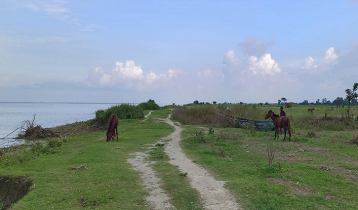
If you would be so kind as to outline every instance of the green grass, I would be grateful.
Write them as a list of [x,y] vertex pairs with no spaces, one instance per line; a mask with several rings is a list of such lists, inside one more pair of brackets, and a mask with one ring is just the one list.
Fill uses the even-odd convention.
[[[181,146],[188,157],[205,168],[217,179],[227,181],[226,186],[235,196],[245,209],[356,209],[358,202],[356,198],[358,191],[358,145],[348,143],[357,132],[356,121],[347,123],[338,121],[326,122],[317,121],[327,112],[329,117],[341,118],[345,113],[345,108],[336,108],[332,111],[330,106],[315,106],[314,114],[308,114],[307,109],[313,106],[295,106],[291,109],[284,109],[291,121],[292,131],[292,140],[283,142],[283,136],[271,141],[274,154],[273,166],[269,167],[267,149],[269,138],[273,139],[273,133],[258,131],[254,129],[223,128],[201,125],[197,126],[183,125]],[[12,207],[12,209],[87,209],[93,207],[97,209],[147,209],[144,198],[149,194],[142,185],[138,172],[134,171],[126,160],[129,154],[135,151],[140,151],[148,144],[152,144],[171,133],[174,129],[159,118],[166,118],[172,110],[155,110],[147,121],[142,122],[136,119],[119,120],[119,142],[105,142],[105,132],[85,136],[71,137],[52,153],[46,155],[42,153],[36,159],[31,156],[22,157],[13,150],[15,161],[9,166],[0,165],[0,175],[26,175],[35,181],[30,193]],[[150,157],[156,163],[152,165],[163,182],[162,187],[171,198],[171,203],[178,209],[202,209],[198,192],[192,189],[185,174],[179,171],[177,167],[170,165],[161,145],[151,150]],[[272,109],[279,114],[279,106],[255,106],[256,114]],[[82,203],[76,200],[83,197],[89,205],[84,208]],[[84,165],[88,168],[70,169],[71,165]],[[358,113],[357,107],[350,108],[355,117]],[[253,110],[236,108],[249,114]],[[303,122],[310,119],[309,124]],[[150,113],[145,109],[144,114]],[[94,201],[99,205],[93,206]],[[122,149],[113,149],[118,146]]]
[[157,162],[152,165],[157,174],[163,182],[163,186],[162,187],[166,192],[172,200],[172,204],[178,209],[194,209],[198,210],[203,208],[200,201],[200,196],[198,192],[192,188],[191,189],[189,181],[187,178],[185,173],[181,173],[177,167],[172,165],[168,163],[169,159],[164,150],[162,145],[158,145],[158,147],[151,150],[150,155],[150,160]]
[[[119,142],[105,142],[105,132],[87,136],[68,138],[67,142],[63,143],[56,154],[42,154],[37,158],[16,163],[9,166],[2,166],[0,169],[0,175],[26,175],[35,182],[31,191],[21,200],[12,206],[12,209],[90,209],[92,207],[103,209],[148,209],[145,205],[145,198],[148,194],[143,187],[138,172],[131,169],[131,165],[126,160],[128,154],[142,149],[145,144],[154,143],[162,137],[166,136],[172,132],[173,128],[165,122],[155,121],[156,117],[166,117],[170,110],[164,110],[162,111],[155,111],[148,121],[142,122],[138,120],[120,120],[119,127]],[[87,168],[73,169],[69,168],[73,165],[76,166],[83,165]],[[85,208],[83,206],[83,201],[77,201],[80,197],[85,203]],[[114,149],[114,147],[123,147],[120,149]],[[96,206],[92,206],[95,201]]]
[[[208,134],[209,127],[203,130],[204,135],[197,137],[198,130],[204,128],[197,128],[190,126],[182,126],[186,128],[183,133],[184,138],[182,145],[186,154],[212,173],[217,179],[228,181],[226,185],[238,198],[243,204],[245,209],[355,209],[358,204],[356,197],[358,190],[358,165],[357,146],[346,144],[347,140],[351,135],[345,131],[341,132],[333,131],[327,132],[316,132],[317,138],[310,138],[306,141],[286,142],[274,140],[275,156],[273,165],[268,167],[267,147],[268,133],[249,129],[220,128],[215,129],[215,134]],[[337,141],[336,136],[343,137]]]

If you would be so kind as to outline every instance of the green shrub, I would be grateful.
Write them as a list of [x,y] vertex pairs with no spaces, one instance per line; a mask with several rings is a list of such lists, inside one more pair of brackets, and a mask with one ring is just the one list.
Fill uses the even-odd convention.
[[155,101],[150,99],[148,102],[144,102],[139,104],[138,106],[142,108],[144,110],[159,110],[160,108],[160,106],[159,105],[155,103]]
[[119,105],[113,106],[105,110],[100,110],[96,111],[96,117],[95,119],[97,123],[101,125],[109,123],[108,122],[109,117],[112,113],[116,114],[119,119],[134,119],[143,118],[144,116],[143,108],[139,106],[137,106],[126,104],[123,104]]

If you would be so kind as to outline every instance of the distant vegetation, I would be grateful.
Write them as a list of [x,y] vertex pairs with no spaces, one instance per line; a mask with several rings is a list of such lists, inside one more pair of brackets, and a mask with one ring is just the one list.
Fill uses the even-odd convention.
[[114,113],[115,114],[117,115],[119,119],[133,119],[142,118],[144,117],[144,113],[142,107],[138,106],[130,105],[126,104],[123,104],[119,105],[113,106],[105,110],[100,110],[96,111],[96,115],[95,120],[98,124],[106,124],[109,118],[110,114]]
[[107,124],[110,115],[113,113],[117,115],[119,119],[139,119],[144,117],[144,110],[156,110],[160,109],[159,105],[155,103],[155,101],[150,99],[148,102],[143,102],[136,106],[134,105],[124,104],[113,106],[109,108],[104,110],[100,110],[96,111],[96,115],[95,120],[99,125],[103,125]]
[[156,104],[154,100],[149,99],[149,100],[150,101],[141,103],[137,106],[141,107],[144,110],[159,110],[160,108],[161,107],[157,104]]
[[[277,114],[279,114],[279,105],[242,105],[238,104],[232,105],[225,104],[213,105],[209,105],[205,104],[201,105],[192,105],[179,106],[175,107],[172,115],[174,119],[186,125],[206,125],[214,127],[235,127],[236,123],[232,117],[238,116],[241,117],[258,120],[264,120],[264,116],[270,108]],[[300,105],[296,105],[292,108],[286,108],[285,111],[291,122],[291,126],[295,129],[335,130],[350,130],[358,128],[358,106],[351,106],[351,115],[347,118],[346,108],[336,108],[324,106],[315,106],[316,108],[313,113],[308,113],[307,110],[310,106]]]

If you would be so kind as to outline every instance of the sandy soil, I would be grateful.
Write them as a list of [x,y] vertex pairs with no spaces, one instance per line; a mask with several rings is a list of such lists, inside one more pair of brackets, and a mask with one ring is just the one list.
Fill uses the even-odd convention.
[[187,177],[189,178],[192,187],[197,190],[200,194],[203,201],[203,205],[205,209],[216,210],[226,210],[243,209],[236,201],[236,200],[224,186],[225,182],[223,181],[216,180],[204,169],[185,156],[180,147],[181,135],[180,137],[181,128],[173,123],[168,116],[166,122],[174,127],[175,131],[170,135],[171,140],[167,146],[165,147],[165,151],[170,158],[170,164],[177,165],[180,170],[185,173],[188,173]]
[[[191,186],[199,192],[203,203],[204,209],[213,210],[226,210],[243,209],[236,201],[236,200],[224,186],[225,182],[223,181],[216,180],[204,169],[185,156],[180,147],[181,135],[180,137],[181,128],[171,121],[169,116],[165,121],[176,129],[174,132],[165,139],[170,139],[169,143],[165,146],[165,151],[170,158],[169,163],[178,167],[183,173],[187,173],[187,176],[190,181]],[[127,160],[131,163],[134,169],[141,172],[141,177],[144,183],[150,194],[147,199],[151,209],[174,209],[174,207],[169,203],[170,199],[163,189],[160,188],[160,179],[156,176],[154,170],[149,166],[153,163],[149,161],[147,152],[137,152],[130,155],[133,156]],[[147,151],[149,151],[151,147],[147,147]]]

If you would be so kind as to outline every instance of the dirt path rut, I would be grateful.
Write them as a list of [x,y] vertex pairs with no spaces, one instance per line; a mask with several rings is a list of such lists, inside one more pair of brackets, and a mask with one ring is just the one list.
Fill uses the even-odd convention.
[[236,201],[236,200],[224,186],[225,182],[216,180],[204,169],[185,156],[180,147],[181,135],[180,137],[181,128],[173,123],[168,117],[165,121],[176,129],[170,136],[171,140],[165,148],[165,151],[170,158],[170,164],[177,165],[180,170],[185,173],[188,173],[187,177],[189,178],[192,187],[197,190],[200,194],[203,201],[204,208],[210,210],[226,210],[243,209]]
[[[178,167],[183,173],[187,173],[187,176],[190,181],[191,186],[199,192],[203,203],[204,209],[211,210],[239,210],[243,208],[237,203],[235,198],[224,186],[225,182],[216,180],[204,169],[185,156],[180,147],[181,135],[180,137],[181,128],[173,123],[170,119],[170,114],[166,121],[166,122],[175,128],[175,131],[164,139],[171,139],[165,147],[165,152],[170,158],[169,163]],[[147,152],[153,147],[147,147],[145,152],[138,152],[130,154],[131,158],[128,158],[128,162],[132,165],[135,170],[139,171],[144,185],[148,190],[150,195],[146,199],[149,204],[150,209],[164,210],[169,209],[175,209],[170,203],[170,198],[160,186],[161,181],[156,175],[154,170],[149,166],[154,162],[148,161],[148,156]]]

